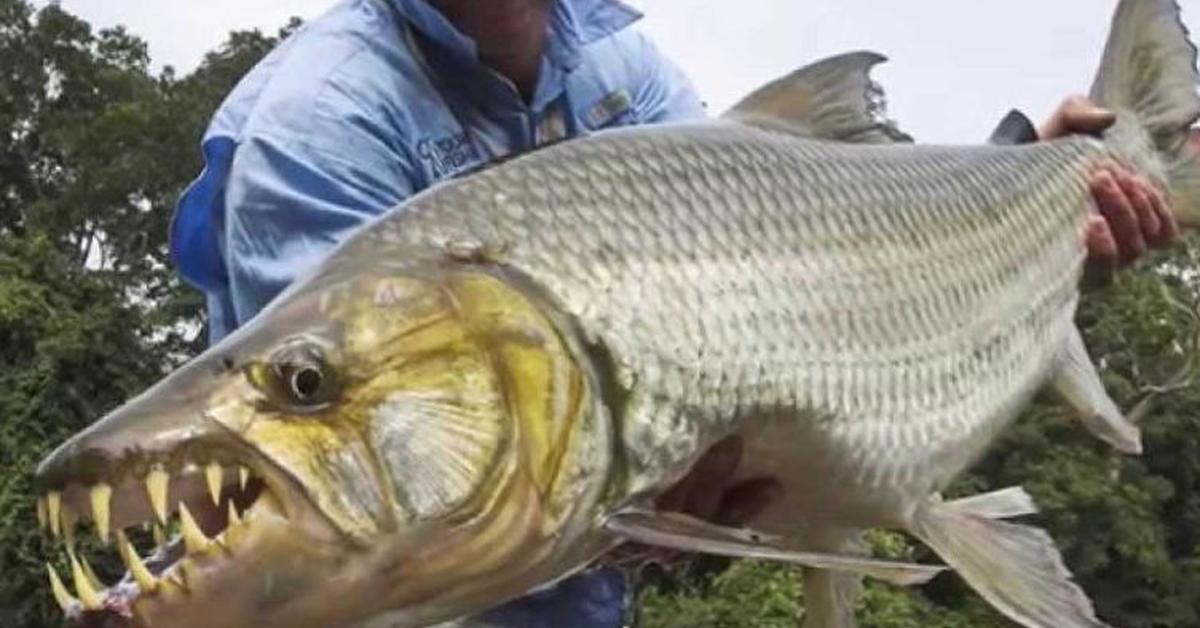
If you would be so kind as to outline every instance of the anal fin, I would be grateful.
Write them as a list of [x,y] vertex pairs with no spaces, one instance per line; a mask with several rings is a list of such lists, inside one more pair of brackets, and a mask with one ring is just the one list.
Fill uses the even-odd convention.
[[1031,496],[1021,487],[1008,488],[950,501],[946,504],[961,512],[988,519],[1006,519],[1035,514],[1038,510]]
[[1051,383],[1052,389],[1069,405],[1089,431],[1122,453],[1140,454],[1142,450],[1140,430],[1127,419],[1105,391],[1099,375],[1089,357],[1078,329],[1073,326],[1061,354],[1056,372]]
[[663,548],[732,557],[752,558],[793,563],[807,567],[847,572],[870,576],[898,585],[921,585],[946,570],[940,566],[809,552],[801,552],[778,546],[774,538],[751,531],[728,528],[708,523],[683,514],[634,509],[627,509],[610,515],[603,526],[609,532],[625,540]]
[[1039,528],[1005,522],[958,507],[954,501],[946,503],[931,500],[915,513],[910,532],[930,547],[978,593],[1009,618],[1028,628],[1106,628],[1105,624],[1096,617],[1090,600],[1073,580],[1050,536]]

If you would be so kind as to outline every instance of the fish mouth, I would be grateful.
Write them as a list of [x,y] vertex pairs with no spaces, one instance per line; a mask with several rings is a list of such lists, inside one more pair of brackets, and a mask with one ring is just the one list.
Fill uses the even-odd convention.
[[[228,456],[202,461],[138,465],[143,471],[114,473],[119,479],[78,482],[66,481],[37,500],[38,525],[53,537],[70,573],[63,579],[51,560],[47,560],[48,577],[56,600],[72,626],[142,626],[139,609],[180,604],[210,580],[236,567],[236,556],[261,524],[287,522],[286,491],[274,490],[270,486],[279,486],[279,472],[266,465],[253,466],[217,461]],[[106,550],[117,552],[127,571],[116,583],[107,586],[95,572],[77,542],[80,532],[94,533]],[[145,555],[137,546],[153,546]]]

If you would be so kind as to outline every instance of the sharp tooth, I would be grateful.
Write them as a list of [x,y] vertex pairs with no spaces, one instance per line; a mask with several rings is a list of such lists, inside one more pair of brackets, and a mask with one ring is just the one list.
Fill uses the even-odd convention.
[[167,537],[165,528],[161,524],[155,523],[152,527],[153,537],[157,547],[164,547],[167,543]]
[[110,508],[112,492],[112,487],[106,484],[98,484],[91,489],[91,496],[93,519],[96,527],[97,533],[101,541],[107,544],[109,535],[110,517]]
[[39,531],[42,531],[46,529],[49,523],[47,509],[47,500],[45,497],[37,498],[36,504],[36,508]]
[[51,564],[47,562],[46,565],[49,575],[53,596],[63,612],[66,612],[79,601],[71,595]]
[[173,574],[159,581],[159,595],[168,602],[187,594],[187,590],[179,575]]
[[224,547],[231,550],[235,548],[241,544],[248,534],[248,530],[246,526],[242,525],[242,521],[231,501],[229,509],[229,522],[222,536]]
[[149,571],[133,546],[129,541],[123,531],[118,529],[116,532],[117,546],[123,562],[133,577],[142,592],[153,592],[157,586],[157,580]]
[[209,491],[215,505],[219,506],[223,479],[223,470],[221,466],[215,462],[208,465],[205,472]]
[[53,491],[47,495],[47,513],[52,534],[56,537],[60,536],[60,520],[61,498],[61,492]]
[[184,588],[190,592],[193,586],[202,580],[202,573],[201,569],[194,561],[185,559],[179,562],[179,564],[175,571],[175,576],[180,582]]
[[239,476],[239,485],[240,489],[244,491],[246,489],[250,476],[250,472],[247,468],[239,466],[238,468]]
[[78,519],[69,506],[61,505],[60,528],[63,534],[65,544],[69,552],[73,551],[75,546],[75,525]]
[[186,549],[189,554],[202,552],[206,550],[211,542],[197,524],[187,508],[185,503],[180,502],[179,507],[181,533],[184,539]]
[[84,558],[80,558],[80,562],[84,572],[93,588],[97,590],[102,590],[106,588],[104,584],[89,563]]
[[77,594],[85,609],[90,610],[100,610],[103,606],[103,598],[97,590],[93,586],[80,564],[79,560],[72,554],[70,558],[72,569],[74,583]]
[[160,523],[166,524],[168,514],[167,507],[169,476],[161,467],[154,467],[147,476],[145,481],[150,501],[155,513],[158,518]]

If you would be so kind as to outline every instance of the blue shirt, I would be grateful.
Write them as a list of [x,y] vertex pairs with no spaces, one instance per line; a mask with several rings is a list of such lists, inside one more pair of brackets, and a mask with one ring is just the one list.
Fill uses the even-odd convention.
[[246,76],[218,110],[201,144],[206,168],[181,198],[171,231],[171,256],[182,276],[208,294],[210,340],[215,342],[254,316],[271,299],[365,221],[393,207],[408,196],[464,169],[564,137],[582,135],[607,127],[703,117],[703,107],[685,76],[661,55],[646,37],[628,26],[641,16],[616,0],[558,0],[554,8],[548,41],[532,101],[527,104],[511,83],[478,61],[474,43],[423,0],[347,0],[289,37]]
[[[526,103],[509,81],[479,63],[474,43],[423,0],[346,0],[284,41],[241,81],[217,112],[201,144],[206,168],[180,199],[171,234],[171,256],[183,277],[207,293],[211,342],[215,342],[249,320],[295,278],[318,263],[330,249],[366,221],[438,181],[475,165],[556,140],[615,126],[700,118],[704,109],[687,79],[640,33],[627,27],[641,16],[617,0],[557,0],[533,98]],[[598,570],[488,613],[486,622],[516,628],[618,628],[622,623],[626,588],[620,573]]]

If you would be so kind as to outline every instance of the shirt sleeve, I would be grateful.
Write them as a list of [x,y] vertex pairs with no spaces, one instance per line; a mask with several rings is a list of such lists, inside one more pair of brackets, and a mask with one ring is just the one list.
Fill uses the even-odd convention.
[[639,122],[646,123],[698,120],[706,116],[705,108],[690,80],[671,60],[666,57],[650,39],[637,31],[640,78],[633,95],[633,105]]
[[229,309],[240,327],[293,281],[311,269],[356,228],[414,193],[413,163],[395,141],[377,131],[347,123],[338,128],[313,128],[308,137],[331,138],[330,143],[318,147],[301,141],[280,139],[266,134],[252,135],[239,145],[232,164],[226,190],[226,227],[224,255],[229,275]]

